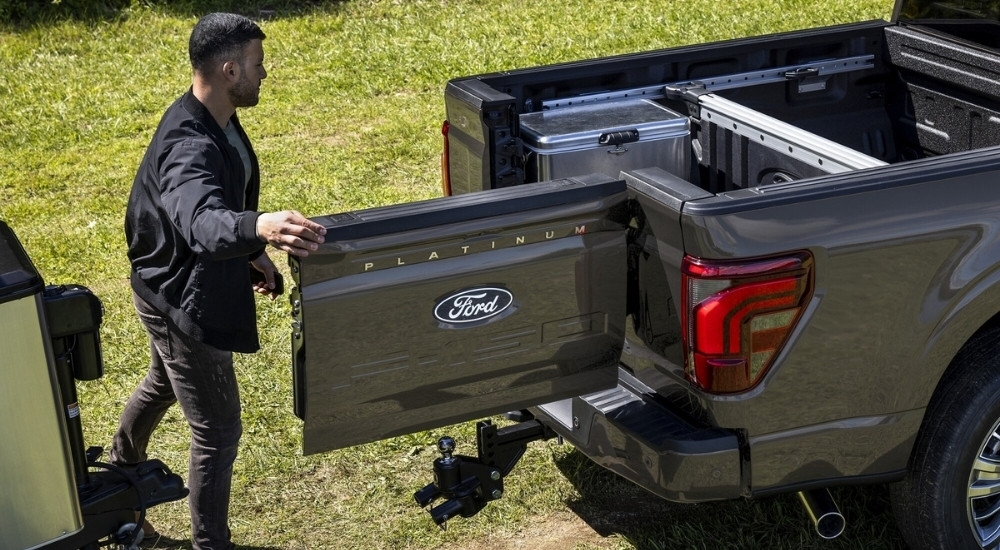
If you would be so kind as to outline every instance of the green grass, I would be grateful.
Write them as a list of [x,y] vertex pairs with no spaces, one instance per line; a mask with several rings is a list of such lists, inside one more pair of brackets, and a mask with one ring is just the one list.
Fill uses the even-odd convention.
[[[843,22],[889,17],[891,1],[854,0],[826,3],[797,0],[673,1],[664,0],[489,2],[467,0],[362,0],[311,3],[301,8],[288,1],[263,23],[268,71],[259,107],[240,113],[262,160],[264,210],[292,208],[314,215],[428,198],[439,194],[440,124],[444,117],[442,92],[447,79],[459,76]],[[445,433],[456,436],[469,454],[474,441],[471,426],[456,426],[316,456],[301,456],[301,424],[292,414],[287,301],[259,302],[263,350],[237,359],[245,409],[245,428],[236,475],[231,518],[235,539],[251,548],[545,548],[720,548],[901,548],[882,488],[837,490],[849,522],[848,533],[832,543],[816,538],[794,496],[694,505],[666,503],[597,467],[568,446],[535,443],[507,482],[507,496],[471,520],[453,521],[447,531],[440,530],[413,504],[412,492],[430,481],[434,440]],[[143,1],[121,14],[80,20],[42,16],[16,29],[0,29],[0,215],[14,229],[48,283],[84,283],[102,298],[107,309],[102,330],[106,365],[103,379],[79,384],[87,444],[107,445],[128,394],[142,376],[147,354],[144,336],[130,306],[122,218],[132,177],[162,110],[191,83],[185,43],[197,15],[235,3],[187,1],[163,5]],[[187,428],[175,408],[156,433],[151,453],[183,474],[186,470]],[[162,532],[185,539],[188,521],[185,503],[171,503],[151,512]],[[286,269],[280,253],[272,252],[277,264]]]

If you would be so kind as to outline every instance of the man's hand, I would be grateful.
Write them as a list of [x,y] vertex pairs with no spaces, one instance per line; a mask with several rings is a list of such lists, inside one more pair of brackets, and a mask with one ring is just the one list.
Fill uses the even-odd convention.
[[297,211],[290,210],[278,212],[263,213],[257,218],[256,229],[258,237],[278,249],[295,256],[305,257],[312,251],[316,250],[319,244],[323,244],[326,230],[323,226],[309,220]]
[[[281,293],[277,283],[278,278],[280,274],[270,258],[265,252],[250,262],[252,271],[251,274],[252,287],[255,292],[268,296],[273,300]],[[260,273],[256,277],[254,273]]]

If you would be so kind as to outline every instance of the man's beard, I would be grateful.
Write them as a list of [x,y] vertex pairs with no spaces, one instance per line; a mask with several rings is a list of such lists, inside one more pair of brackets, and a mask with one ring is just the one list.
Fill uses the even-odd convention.
[[245,77],[246,72],[242,72],[240,80],[229,90],[229,96],[232,103],[235,107],[252,107],[258,104],[259,100],[259,87],[252,84],[250,80]]

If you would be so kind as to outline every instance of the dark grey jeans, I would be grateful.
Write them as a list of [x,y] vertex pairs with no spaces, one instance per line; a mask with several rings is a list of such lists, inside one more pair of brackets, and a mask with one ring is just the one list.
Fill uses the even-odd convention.
[[174,323],[134,294],[133,298],[139,317],[149,334],[151,359],[148,373],[126,403],[109,455],[112,463],[119,465],[135,464],[147,459],[147,445],[153,431],[173,403],[178,402],[190,428],[191,438],[188,480],[193,546],[195,550],[215,550],[232,548],[228,526],[228,513],[233,467],[242,430],[239,392],[233,366],[233,354],[196,341],[181,332]]

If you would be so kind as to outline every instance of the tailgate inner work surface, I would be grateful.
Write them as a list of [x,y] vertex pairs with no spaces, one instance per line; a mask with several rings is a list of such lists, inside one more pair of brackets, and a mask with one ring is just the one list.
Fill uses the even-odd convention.
[[328,230],[326,244],[306,258],[290,260],[296,287],[293,292],[293,368],[296,414],[304,420],[304,453],[309,454],[382,439],[614,387],[624,334],[627,212],[624,181],[593,175],[317,218]]

